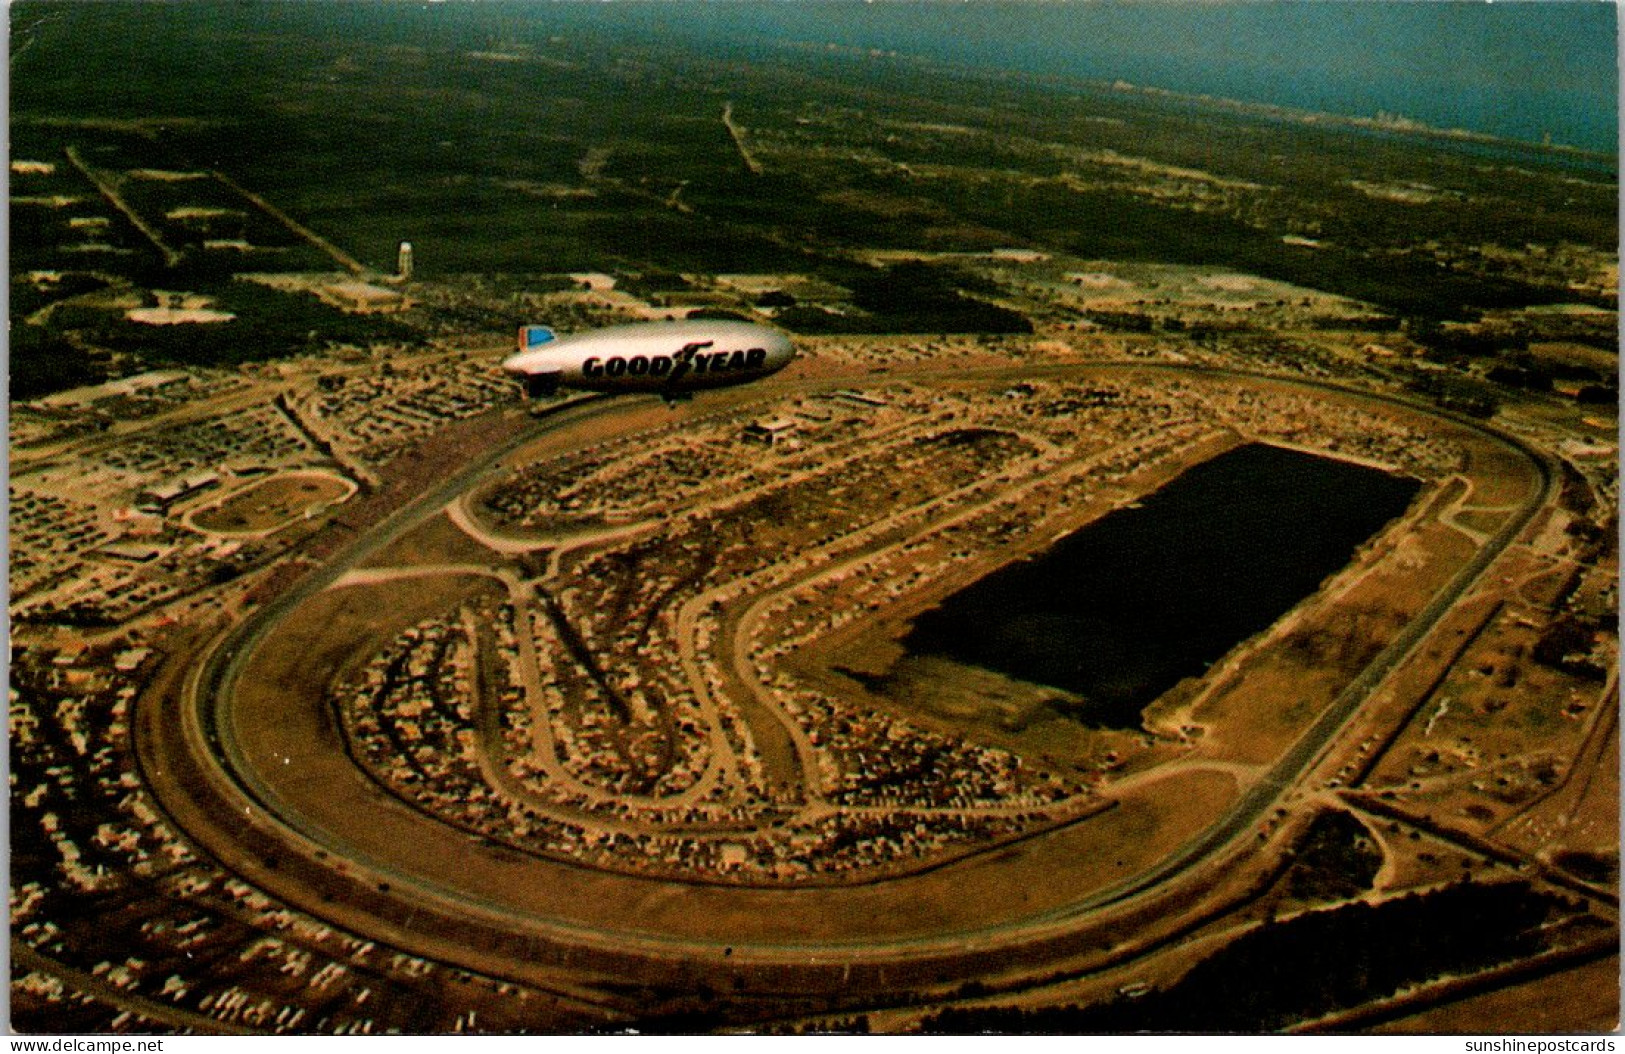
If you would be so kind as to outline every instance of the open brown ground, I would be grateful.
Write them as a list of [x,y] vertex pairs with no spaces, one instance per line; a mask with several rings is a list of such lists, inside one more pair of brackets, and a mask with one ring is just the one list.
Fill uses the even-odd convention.
[[459,528],[442,512],[435,515],[373,554],[359,566],[369,568],[408,567],[451,565],[499,565],[508,559],[481,544]]
[[1348,676],[1331,671],[1319,671],[1296,662],[1283,662],[1268,653],[1249,665],[1245,672],[1196,711],[1196,719],[1210,731],[1201,741],[1203,756],[1245,764],[1265,764],[1274,759],[1301,734],[1306,726],[1330,701],[1346,681]]
[[[1228,776],[1210,772],[1171,774],[1106,813],[1001,850],[951,864],[936,871],[859,886],[816,889],[749,889],[697,886],[611,873],[476,846],[467,835],[409,808],[378,790],[344,757],[320,686],[357,666],[371,652],[350,650],[357,637],[374,640],[466,598],[483,585],[477,579],[449,577],[326,591],[289,618],[255,655],[239,684],[235,709],[245,765],[273,783],[281,805],[319,825],[360,858],[383,862],[402,875],[419,875],[520,916],[562,920],[601,933],[635,932],[709,943],[869,942],[1009,923],[1063,906],[1090,891],[1150,866],[1216,819],[1236,789]],[[301,759],[297,768],[282,764],[290,756]]]
[[1472,996],[1376,1026],[1370,1031],[1387,1034],[1419,1033],[1438,1034],[1506,1033],[1509,1027],[1513,1034],[1567,1033],[1612,1033],[1620,1024],[1620,960],[1616,955],[1504,989]]
[[1478,634],[1500,607],[1495,598],[1481,597],[1459,605],[1440,620],[1433,633],[1391,676],[1362,715],[1386,731],[1365,758],[1361,769],[1362,777],[1369,786],[1382,786],[1402,780],[1405,765],[1396,749],[1418,712],[1425,722],[1426,706],[1472,636]]
[[[1550,761],[1562,772],[1579,750],[1586,724],[1563,713],[1570,692],[1587,689],[1586,682],[1537,664],[1525,656],[1536,635],[1534,630],[1517,625],[1503,610],[1492,619],[1441,680],[1437,675],[1419,690],[1428,692],[1407,725],[1393,737],[1382,761],[1368,779],[1368,786],[1402,788],[1402,796],[1457,818],[1456,822],[1481,831],[1531,804],[1545,789],[1530,773],[1530,766]],[[1515,686],[1504,686],[1502,678],[1509,666],[1519,673]]]
[[[834,692],[862,698],[867,704],[896,714],[907,721],[1017,753],[1040,762],[1090,767],[1110,751],[1123,757],[1141,750],[1145,737],[1138,732],[1091,729],[1058,714],[1045,703],[1067,693],[943,659],[908,657],[899,642],[919,614],[993,571],[1047,546],[1059,534],[1080,529],[1113,511],[1121,498],[1150,494],[1189,468],[1241,445],[1241,437],[1228,433],[1199,443],[1175,457],[1140,470],[1092,500],[1030,532],[1023,541],[995,549],[870,617],[860,618],[809,644],[784,662],[789,668]],[[865,692],[835,670],[840,668],[876,674],[893,671],[901,683],[886,692]],[[981,691],[1002,701],[990,707],[985,698],[977,709],[974,696]]]
[[1454,521],[1470,529],[1492,534],[1505,525],[1509,514],[1505,512],[1466,509],[1453,516]]
[[1518,505],[1530,499],[1532,489],[1539,484],[1528,463],[1519,454],[1476,437],[1471,437],[1468,446],[1470,457],[1469,473],[1474,481],[1474,490],[1469,500],[1470,505],[1489,507]]
[[[966,927],[998,926],[1065,905],[1116,877],[1149,867],[1217,818],[1236,790],[1230,777],[1217,773],[1167,769],[1164,778],[1143,784],[1116,809],[1073,826],[921,875],[832,890],[762,890],[703,887],[600,872],[478,847],[471,839],[402,805],[367,782],[335,750],[330,717],[307,696],[289,698],[274,688],[290,665],[309,664],[309,656],[285,644],[277,655],[269,640],[242,683],[263,682],[252,707],[238,704],[239,727],[256,729],[250,768],[280,775],[279,761],[296,747],[307,769],[294,788],[300,804],[360,857],[382,862],[392,875],[419,875],[456,883],[492,905],[509,903],[520,912],[544,915],[567,909],[596,939],[621,931],[635,918],[636,931],[714,944],[718,933],[740,941],[827,940],[861,946]],[[331,591],[360,597],[369,617],[381,609],[394,610],[402,596],[422,610],[456,604],[455,579],[439,579],[372,588]],[[345,668],[346,654],[356,643],[335,632],[336,641],[320,660],[334,672]],[[302,628],[307,637],[334,631],[319,618]],[[371,655],[364,647],[347,660],[357,666]],[[281,892],[314,897],[314,891],[284,886]],[[462,588],[481,589],[478,579],[464,579]],[[392,899],[410,893],[399,887]]]
[[1397,556],[1415,555],[1423,560],[1422,566],[1401,567],[1389,558],[1364,575],[1354,569],[1355,584],[1328,603],[1312,603],[1268,645],[1246,661],[1215,692],[1194,708],[1192,718],[1209,730],[1203,744],[1204,754],[1250,763],[1265,763],[1279,755],[1357,673],[1470,557],[1473,549],[1458,533],[1425,524],[1399,541]]
[[1513,554],[1508,563],[1509,576],[1517,586],[1509,592],[1512,599],[1523,602],[1540,612],[1547,613],[1556,611],[1563,598],[1573,569],[1525,554]]
[[1582,366],[1613,373],[1620,363],[1617,353],[1581,343],[1561,341],[1537,342],[1528,344],[1528,353],[1538,359],[1565,364]]
[[1379,892],[1390,894],[1432,887],[1471,875],[1516,878],[1516,873],[1510,865],[1490,860],[1447,839],[1384,816],[1360,812],[1357,808],[1356,813],[1381,846],[1385,859],[1376,881]]
[[1532,853],[1573,850],[1617,857],[1619,847],[1620,799],[1619,737],[1617,693],[1599,701],[1608,710],[1596,716],[1597,722],[1561,785],[1496,832],[1500,839]]
[[1050,687],[1015,680],[995,672],[932,656],[902,658],[891,670],[895,680],[882,695],[873,694],[835,674],[811,675],[826,689],[896,714],[916,725],[1010,751],[1034,762],[1070,765],[1085,770],[1103,762],[1108,751],[1121,758],[1142,748],[1145,737],[1140,731],[1093,728],[1065,716],[1049,704],[1066,694]]
[[223,533],[257,533],[274,529],[301,516],[311,507],[328,504],[345,496],[350,488],[341,481],[326,473],[288,473],[270,477],[233,494],[215,506],[199,511],[192,520],[201,529]]
[[[482,591],[499,589],[490,579],[464,575],[411,577],[373,588],[335,587],[316,595],[281,623],[280,631],[268,636],[238,683],[237,700],[247,714],[271,699],[274,705],[323,709],[327,690],[335,682],[356,673],[401,632],[426,618],[449,614]],[[243,719],[238,724],[245,738],[260,730],[255,723]]]

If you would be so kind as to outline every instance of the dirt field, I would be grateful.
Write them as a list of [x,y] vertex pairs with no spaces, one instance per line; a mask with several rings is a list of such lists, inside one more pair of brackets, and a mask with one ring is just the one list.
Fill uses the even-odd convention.
[[233,493],[218,504],[199,511],[192,518],[192,523],[202,530],[225,534],[258,534],[273,531],[311,512],[345,499],[354,492],[354,487],[346,481],[325,473],[300,472],[276,475]]
[[465,533],[441,512],[371,556],[362,566],[374,568],[494,563],[500,561],[500,557]]
[[1415,1033],[1470,1034],[1503,1030],[1508,1022],[1514,1022],[1513,1031],[1520,1034],[1561,1033],[1610,1033],[1620,1028],[1619,956],[1612,956],[1510,988],[1473,996],[1377,1026],[1373,1031],[1391,1034]]

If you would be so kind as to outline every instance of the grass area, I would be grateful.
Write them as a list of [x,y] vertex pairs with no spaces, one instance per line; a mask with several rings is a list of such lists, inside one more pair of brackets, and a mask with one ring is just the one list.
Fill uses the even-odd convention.
[[324,474],[292,473],[264,480],[234,494],[214,507],[199,512],[192,521],[201,529],[226,533],[255,533],[275,529],[301,516],[309,509],[323,507],[345,496],[351,489],[341,480]]
[[1123,997],[1092,1007],[1069,1006],[1026,1011],[1010,1008],[950,1009],[926,1021],[927,1032],[1243,1032],[1270,1031],[1388,995],[1411,985],[1446,976],[1466,974],[1545,949],[1552,939],[1541,931],[1542,924],[1565,913],[1562,901],[1525,883],[1462,884],[1373,904],[1358,902],[1264,924],[1206,958],[1175,984],[1133,998]]
[[480,564],[493,562],[493,553],[464,532],[442,513],[431,518],[374,554],[361,566],[375,568],[428,566],[451,564]]
[[1375,1033],[1458,1035],[1482,1032],[1492,1023],[1517,1022],[1517,1031],[1531,1033],[1610,1033],[1618,1028],[1620,1017],[1620,960],[1616,955],[1518,985],[1493,990],[1426,1009],[1373,1027]]

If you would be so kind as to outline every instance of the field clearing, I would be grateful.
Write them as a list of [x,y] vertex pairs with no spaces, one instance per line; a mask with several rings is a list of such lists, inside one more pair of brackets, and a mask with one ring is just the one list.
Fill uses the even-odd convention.
[[1532,489],[1540,482],[1522,455],[1499,446],[1480,441],[1471,444],[1469,473],[1474,481],[1474,490],[1468,501],[1474,506],[1497,507],[1521,504],[1529,499]]
[[[1594,719],[1600,723],[1589,732],[1589,738],[1560,785],[1547,796],[1502,828],[1499,837],[1532,853],[1542,853],[1559,859],[1564,851],[1591,855],[1600,862],[1611,861],[1617,875],[1619,836],[1619,739],[1617,714],[1602,713]],[[1617,707],[1617,702],[1605,695],[1599,705]]]
[[1248,664],[1239,677],[1225,684],[1194,711],[1193,721],[1206,730],[1202,743],[1202,755],[1242,764],[1268,764],[1298,738],[1347,681],[1347,674],[1319,669],[1273,651]]
[[[1069,696],[1058,689],[1018,680],[978,667],[957,663],[937,655],[905,656],[890,667],[892,680],[885,694],[864,696],[877,707],[892,710],[909,721],[1006,749],[1035,760],[1073,764],[1080,769],[1099,762],[1109,749],[1124,755],[1139,749],[1140,733],[1091,727],[1067,716],[1064,711]],[[858,687],[824,674],[822,681],[834,690],[853,693]],[[854,645],[846,654],[855,657],[860,650]]]
[[[1233,760],[1265,764],[1288,746],[1358,671],[1378,653],[1472,555],[1471,545],[1457,533],[1431,523],[1400,538],[1394,554],[1359,576],[1350,589],[1326,603],[1311,607],[1257,657],[1244,659],[1232,678],[1194,708],[1192,719],[1209,730],[1203,748]],[[1425,561],[1407,554],[1427,554]]]
[[[1579,749],[1588,724],[1563,710],[1562,699],[1584,698],[1588,686],[1575,677],[1525,659],[1539,635],[1507,612],[1491,610],[1482,632],[1473,629],[1486,614],[1480,605],[1475,618],[1462,611],[1423,653],[1425,661],[1402,671],[1396,689],[1417,708],[1407,725],[1394,735],[1384,757],[1365,782],[1372,787],[1412,786],[1406,795],[1451,815],[1464,816],[1476,827],[1498,822],[1542,797]],[[1436,664],[1464,642],[1467,646],[1441,677]],[[1586,784],[1577,764],[1569,785],[1577,791]]]
[[1490,534],[1504,526],[1507,521],[1507,514],[1502,512],[1467,509],[1458,513],[1453,517],[1454,521],[1467,528]]
[[1528,348],[1529,354],[1538,359],[1610,372],[1618,367],[1618,355],[1587,344],[1565,341],[1555,342],[1531,342]]
[[490,550],[455,525],[443,511],[415,527],[372,555],[359,566],[364,568],[415,567],[455,564],[488,564],[500,559]]
[[1508,988],[1471,996],[1373,1027],[1372,1032],[1388,1034],[1470,1034],[1501,1030],[1510,1022],[1518,1033],[1610,1033],[1620,1028],[1619,957],[1615,955]]
[[344,479],[325,473],[288,473],[271,477],[236,492],[217,504],[198,511],[191,518],[192,525],[202,530],[223,534],[258,534],[271,532],[341,501],[355,493],[356,487]]
[[486,578],[450,574],[434,576],[418,576],[362,587],[335,587],[316,595],[290,615],[263,641],[239,682],[236,695],[244,728],[256,727],[253,718],[259,707],[274,712],[292,700],[322,699],[332,683],[356,672],[398,635],[424,619],[446,613],[486,591],[500,596],[500,587]]

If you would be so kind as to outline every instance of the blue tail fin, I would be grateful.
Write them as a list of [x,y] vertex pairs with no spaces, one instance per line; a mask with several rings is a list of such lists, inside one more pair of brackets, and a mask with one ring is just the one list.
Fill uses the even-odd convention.
[[530,349],[552,341],[556,339],[556,333],[546,326],[536,325],[524,325],[519,328],[518,337],[518,348],[522,351]]

